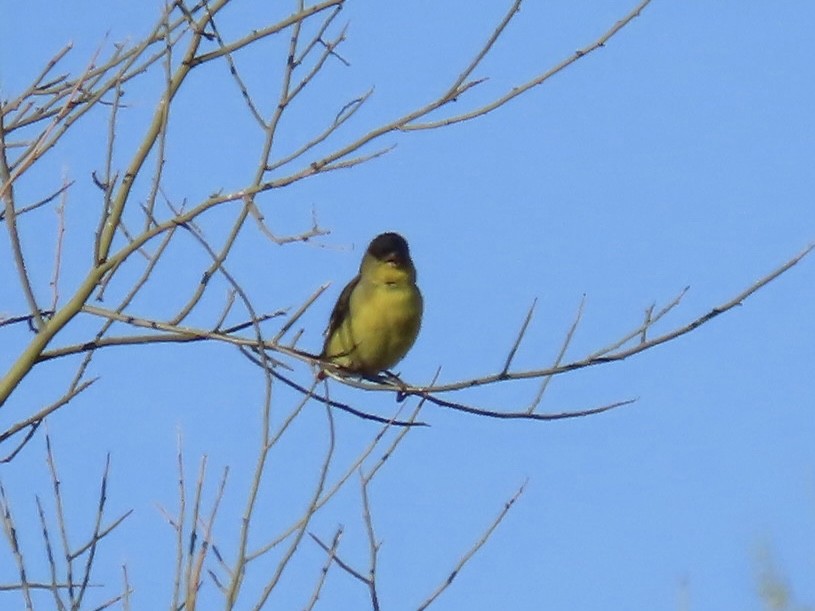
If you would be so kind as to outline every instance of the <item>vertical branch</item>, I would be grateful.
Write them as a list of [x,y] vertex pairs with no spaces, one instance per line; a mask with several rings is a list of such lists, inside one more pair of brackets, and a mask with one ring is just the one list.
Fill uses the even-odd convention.
[[122,565],[122,580],[123,584],[122,589],[122,601],[123,611],[131,611],[130,599],[130,595],[132,590],[130,583],[127,567],[127,565]]
[[0,197],[3,201],[4,207],[4,219],[8,231],[12,253],[20,283],[31,313],[34,328],[39,330],[43,325],[40,308],[35,297],[26,266],[21,244],[19,230],[16,220],[16,208],[14,194],[14,181],[8,164],[7,149],[5,138],[5,129],[2,108],[0,108]]
[[181,605],[180,595],[183,572],[182,572],[184,553],[183,528],[186,512],[186,498],[182,440],[180,430],[177,436],[177,457],[179,506],[177,517],[175,521],[167,516],[170,523],[176,531],[175,543],[176,549],[176,559],[174,577],[172,604],[172,609],[179,609]]
[[[385,423],[368,445],[338,479],[322,496],[315,507],[315,512],[331,500],[355,473],[357,473],[360,467],[377,448],[386,434],[392,427],[391,422],[396,422],[402,407],[389,422]],[[266,553],[286,539],[303,526],[305,518],[300,518],[286,529],[275,539],[253,552],[248,558],[250,561]],[[399,433],[377,463],[368,473],[369,477],[381,467],[389,457],[393,451],[412,427],[407,426],[400,429]],[[409,424],[414,422],[424,402],[424,397],[407,422]]]
[[190,521],[191,527],[189,545],[187,552],[187,565],[185,571],[185,581],[186,585],[185,600],[185,608],[191,611],[195,610],[196,596],[200,584],[199,575],[195,568],[196,548],[198,537],[197,529],[199,524],[200,510],[202,493],[207,461],[207,457],[203,455],[199,468],[199,474],[196,485],[195,495],[193,503],[192,515]]
[[20,588],[22,592],[27,611],[33,611],[33,605],[30,592],[30,585],[28,579],[23,556],[17,535],[17,530],[12,517],[10,508],[4,487],[0,484],[0,513],[2,513],[2,518],[4,530],[7,539],[11,547],[20,578]]
[[65,178],[63,181],[63,188],[59,203],[56,209],[57,219],[57,239],[55,251],[53,271],[51,283],[52,291],[52,300],[50,310],[56,311],[59,299],[59,285],[65,228],[65,206],[67,198],[67,190],[68,182]]
[[48,561],[51,583],[51,590],[56,607],[60,611],[65,611],[65,606],[59,593],[56,565],[50,535],[44,510],[39,496],[36,496],[36,503],[45,547]]
[[[267,395],[267,401],[264,407],[263,422],[265,432],[261,452],[259,456],[244,515],[240,538],[240,548],[235,567],[231,572],[232,576],[228,592],[228,600],[233,606],[238,593],[243,575],[249,562],[266,552],[271,546],[249,554],[247,550],[249,530],[263,474],[270,450],[276,445],[281,437],[308,402],[310,395],[309,391],[282,424],[274,436],[270,436],[270,395]],[[303,519],[290,532],[294,532],[299,528],[305,529],[308,519]],[[320,507],[312,502],[307,512],[308,518]],[[271,378],[267,378],[267,391],[271,391]],[[331,430],[333,436],[333,420],[331,420]],[[312,392],[317,382],[315,381],[311,388]],[[323,485],[322,481],[319,487],[321,492]],[[268,597],[268,592],[264,597]]]
[[186,582],[186,596],[184,608],[189,611],[194,611],[197,606],[198,595],[202,582],[203,566],[210,548],[214,547],[212,530],[219,507],[224,495],[229,469],[225,468],[207,521],[201,520],[200,501],[205,473],[205,457],[203,458],[196,489],[196,496],[194,514],[191,518],[195,530],[199,525],[203,531],[197,553],[194,548],[194,542],[192,538],[188,556],[188,568]]
[[265,378],[265,393],[262,420],[262,434],[261,445],[247,499],[243,515],[239,537],[237,558],[231,571],[232,575],[226,595],[226,609],[233,609],[240,591],[245,573],[247,561],[247,552],[249,532],[255,507],[271,445],[269,439],[272,384],[272,379],[267,371]]
[[215,550],[213,532],[213,528],[217,514],[224,496],[229,473],[229,468],[227,465],[224,469],[208,519],[204,526],[204,539],[202,543],[197,572],[201,575],[203,564],[206,554],[210,549]]
[[[145,222],[143,226],[146,232],[154,222],[154,216],[155,202],[160,189],[161,180],[166,161],[165,156],[170,107],[169,103],[162,107],[159,119],[160,123],[158,134],[156,157],[156,166],[150,192],[147,197],[145,208]],[[172,43],[169,19],[169,12],[166,12],[163,26],[165,49],[164,59],[165,85],[165,95],[169,100],[169,94],[172,83],[172,61],[174,47]]]
[[329,468],[332,462],[336,443],[333,413],[330,407],[326,406],[326,413],[328,424],[329,442],[326,454],[314,493],[304,514],[301,526],[296,533],[294,539],[278,564],[274,574],[265,587],[255,607],[255,611],[261,611],[271,593],[278,583],[284,571],[297,549],[307,530],[308,525],[317,511],[319,500],[323,493]]
[[73,565],[70,545],[68,539],[67,525],[63,505],[63,501],[61,493],[61,482],[58,476],[51,444],[50,436],[46,433],[45,437],[46,443],[47,462],[52,482],[57,518],[66,566],[66,582],[71,609],[77,606],[74,592]]
[[81,607],[82,602],[89,583],[91,573],[97,550],[98,544],[101,538],[102,523],[107,497],[107,486],[110,468],[110,453],[107,453],[104,470],[101,482],[100,491],[93,533],[90,542],[88,552],[88,556],[85,564],[84,571],[78,594],[76,607]]
[[369,551],[369,569],[367,582],[373,611],[379,611],[380,607],[376,585],[376,581],[378,554],[380,544],[376,538],[370,508],[370,504],[368,492],[368,486],[371,480],[360,473],[361,490],[363,505],[363,516],[367,535]]
[[114,175],[113,164],[116,136],[116,128],[123,90],[121,81],[116,80],[108,125],[104,181],[99,181],[94,174],[95,182],[104,192],[103,201],[103,211],[100,215],[95,235],[94,252],[98,251],[98,241],[103,231],[105,220],[110,212],[112,204],[112,196],[119,174]]
[[[585,303],[585,295],[583,295],[576,314],[575,318],[566,335],[559,351],[551,367],[554,368],[560,366],[580,322],[583,314]],[[539,388],[538,392],[527,410],[528,415],[533,413],[540,403],[553,377],[554,376],[550,375],[544,377]]]
[[115,235],[118,229],[135,180],[154,146],[164,126],[164,117],[171,102],[192,69],[192,62],[199,48],[207,22],[222,8],[227,4],[229,0],[217,0],[192,30],[192,37],[182,60],[173,75],[169,88],[162,97],[148,129],[130,164],[125,172],[117,193],[112,200],[110,210],[106,212],[99,238],[95,260],[98,264],[107,261]]
[[[386,425],[369,448],[363,454],[348,473],[324,498],[329,498],[355,469],[359,473],[362,493],[363,509],[363,518],[366,528],[370,557],[367,577],[337,556],[337,549],[342,529],[338,530],[330,547],[324,543],[314,534],[310,533],[311,538],[329,555],[322,571],[321,577],[317,585],[307,608],[311,609],[315,604],[329,567],[334,561],[343,570],[364,584],[368,590],[373,609],[377,611],[381,608],[376,586],[377,558],[380,545],[377,541],[375,536],[368,492],[368,487],[376,474],[388,459],[410,429],[406,428],[401,429],[399,433],[373,467],[363,474],[362,463],[376,446],[384,433],[390,427]],[[412,422],[417,417],[425,402],[423,398],[417,405],[410,419]],[[439,371],[437,371],[432,383],[436,381]]]
[[[295,60],[303,20],[298,20],[292,27],[292,32],[282,80],[278,102],[272,117],[265,129],[266,135],[255,175],[253,185],[261,185],[270,160],[279,123],[291,99],[290,95],[292,76],[297,65]],[[255,218],[262,219],[262,215],[255,204],[253,197],[246,197],[245,202],[246,210],[251,211]],[[298,0],[299,13],[303,11],[304,5],[304,0]]]

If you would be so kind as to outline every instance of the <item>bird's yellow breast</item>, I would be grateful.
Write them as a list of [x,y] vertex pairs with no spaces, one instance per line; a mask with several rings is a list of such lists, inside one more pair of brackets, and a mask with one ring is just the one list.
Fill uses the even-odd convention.
[[373,375],[398,363],[414,343],[420,328],[423,305],[421,294],[415,284],[402,278],[397,282],[385,282],[362,278],[351,294],[348,315],[329,341],[326,352],[331,359],[338,364],[367,375]]

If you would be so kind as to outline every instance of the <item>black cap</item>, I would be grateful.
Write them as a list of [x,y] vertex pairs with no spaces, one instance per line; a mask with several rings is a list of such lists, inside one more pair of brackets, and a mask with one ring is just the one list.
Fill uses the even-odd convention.
[[408,242],[400,235],[394,232],[387,232],[376,236],[371,242],[367,250],[368,254],[382,261],[391,259],[400,262],[410,261]]

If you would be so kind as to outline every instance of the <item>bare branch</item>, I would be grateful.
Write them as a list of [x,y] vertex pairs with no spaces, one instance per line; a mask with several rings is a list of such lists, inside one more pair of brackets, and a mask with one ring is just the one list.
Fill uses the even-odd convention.
[[[314,511],[318,510],[336,495],[343,487],[351,476],[355,474],[363,463],[373,452],[378,446],[384,436],[391,428],[391,423],[384,425],[358,457],[338,479],[333,486],[326,491],[314,507]],[[261,556],[269,551],[296,532],[303,526],[303,517],[280,534],[277,538],[250,554],[248,558],[253,559]],[[383,464],[394,448],[404,437],[404,430],[392,444],[390,450],[385,453],[379,462]],[[410,418],[415,419],[419,412],[417,408]]]
[[[599,38],[587,46],[574,52],[571,56],[565,59],[558,64],[522,85],[513,87],[510,91],[492,102],[465,113],[431,122],[419,123],[412,120],[399,128],[404,131],[434,129],[448,126],[482,116],[505,105],[513,99],[542,84],[552,77],[582,58],[605,45],[611,38],[632,21],[644,10],[651,0],[644,0]],[[507,23],[517,9],[514,4],[506,19]],[[462,76],[466,77],[476,66],[471,64]],[[483,56],[483,51],[479,55],[479,63]],[[492,38],[487,44],[491,46],[493,42]]]
[[535,306],[537,302],[537,298],[535,298],[528,311],[520,330],[512,347],[506,359],[502,372],[504,375],[508,372],[513,359],[531,321]]
[[30,592],[31,586],[28,579],[23,554],[17,534],[17,530],[12,516],[5,489],[0,482],[0,511],[2,518],[5,535],[10,545],[17,568],[20,580],[19,586],[14,586],[13,589],[20,589],[22,593],[27,610],[33,611],[33,605]]
[[654,305],[649,306],[644,322],[638,327],[610,345],[594,352],[589,357],[594,358],[607,354],[616,350],[630,341],[635,337],[639,337],[641,342],[647,338],[647,332],[651,327],[668,313],[678,306],[689,290],[689,286],[683,289],[674,299],[660,310],[657,314],[653,314]]
[[41,328],[44,324],[28,273],[20,239],[19,229],[16,220],[17,215],[13,183],[15,178],[9,167],[6,150],[5,135],[6,130],[3,121],[3,113],[0,111],[0,197],[4,204],[4,213],[3,218],[8,230],[12,253],[20,284],[26,299],[36,329]]
[[59,298],[59,284],[63,247],[63,243],[65,228],[65,207],[66,199],[65,195],[69,184],[67,180],[63,180],[62,196],[56,210],[58,220],[57,229],[57,241],[55,249],[53,272],[51,281],[52,291],[51,311],[56,311]]
[[198,540],[198,534],[197,530],[201,512],[201,502],[207,462],[207,456],[203,455],[200,460],[198,477],[196,481],[190,524],[189,542],[186,554],[186,566],[184,574],[184,580],[186,585],[185,598],[185,608],[195,609],[196,605],[196,597],[200,582],[200,574],[197,568],[196,555],[196,548]]
[[271,341],[277,344],[288,331],[322,294],[331,284],[325,283],[318,288],[292,315],[281,328]]
[[[332,556],[334,562],[353,577],[363,583],[367,586],[369,583],[369,579],[340,558],[335,551]],[[309,533],[310,537],[326,552],[330,552],[331,548],[322,541],[315,535],[313,533]]]
[[266,585],[254,608],[257,611],[261,611],[272,591],[278,583],[305,534],[310,523],[317,510],[324,491],[329,469],[333,458],[336,445],[336,437],[332,409],[326,408],[326,413],[328,425],[328,445],[317,483],[313,494],[301,520],[301,524],[288,548],[284,553],[273,575]]
[[102,523],[107,496],[107,488],[110,466],[110,454],[107,454],[104,472],[102,478],[96,516],[93,533],[90,538],[87,544],[72,554],[72,559],[78,557],[88,550],[88,555],[85,565],[82,579],[77,598],[77,607],[81,607],[84,596],[89,583],[92,569],[96,554],[98,544],[100,540],[127,517],[130,512],[123,516],[111,527],[103,531],[102,527]]
[[344,105],[337,114],[333,122],[319,134],[288,155],[274,162],[267,166],[267,171],[273,171],[283,166],[300,157],[307,152],[330,137],[337,129],[354,116],[356,112],[360,109],[373,93],[372,88],[361,96],[352,100]]
[[132,588],[131,588],[127,569],[127,565],[122,565],[122,581],[123,579],[122,595],[123,611],[131,611],[130,600],[130,595],[132,592]]
[[175,543],[176,551],[172,604],[172,609],[179,609],[181,604],[181,591],[183,574],[184,544],[183,538],[184,532],[184,523],[186,516],[186,491],[182,439],[180,430],[177,434],[177,478],[179,506],[176,520],[171,518],[165,512],[165,516],[175,531]]
[[[263,129],[266,127],[265,123],[261,115],[253,101],[243,80],[240,76],[235,62],[230,51],[226,50],[226,46],[214,19],[210,19],[210,24],[214,37],[222,51],[228,65],[230,73],[235,81],[242,96],[247,104],[249,110],[253,117]],[[205,3],[204,9],[209,10]]]
[[[565,337],[558,354],[553,362],[552,367],[556,367],[560,365],[571,342],[582,318],[585,302],[585,295],[583,295],[574,320]],[[538,392],[526,412],[532,414],[540,403],[549,384],[554,376],[544,376]]]
[[445,97],[452,99],[461,94],[461,87],[479,65],[489,52],[507,27],[512,18],[520,11],[522,0],[515,0],[500,23],[496,27],[492,34],[476,55],[471,62],[462,72],[450,87]]
[[260,29],[253,32],[245,37],[227,45],[222,46],[219,50],[203,54],[189,61],[194,66],[211,60],[226,54],[231,53],[256,41],[277,33],[289,27],[300,23],[315,14],[333,6],[341,6],[345,0],[326,0],[326,1],[313,5],[272,26]]
[[26,428],[31,427],[32,431],[36,429],[46,416],[68,403],[81,393],[92,385],[98,378],[93,378],[72,389],[55,402],[41,410],[32,416],[24,420],[13,425],[0,435],[0,443]]
[[47,522],[40,498],[41,497],[35,496],[38,511],[38,515],[41,527],[50,572],[52,591],[56,608],[60,611],[65,611],[65,606],[60,595],[57,577],[57,570],[50,536]]
[[472,558],[489,539],[495,530],[524,491],[527,482],[524,482],[518,490],[505,504],[502,510],[476,543],[459,561],[445,581],[418,607],[419,611],[423,610],[430,606],[452,583],[466,563]]
[[[339,527],[336,531],[331,544],[330,548],[327,547],[323,548],[327,551],[327,558],[320,572],[320,575],[310,599],[306,606],[304,607],[304,611],[311,611],[317,603],[321,591],[324,584],[331,565],[334,562],[341,537],[343,533],[343,528]],[[319,540],[313,533],[309,532],[309,536],[320,544]]]
[[368,492],[368,486],[371,480],[365,477],[360,472],[361,489],[363,508],[363,518],[366,530],[369,550],[369,566],[367,582],[372,609],[375,611],[379,611],[380,607],[376,583],[376,577],[378,554],[380,544],[377,540],[374,529],[372,517],[371,518],[370,502]]
[[52,449],[50,436],[47,433],[45,437],[46,443],[46,450],[47,462],[51,478],[53,494],[56,508],[56,515],[65,563],[66,581],[69,585],[67,593],[68,593],[71,608],[76,608],[76,603],[75,590],[73,574],[73,566],[71,552],[71,547],[68,540],[68,532],[61,491],[61,481],[57,474],[54,456]]
[[[498,373],[466,381],[437,385],[433,387],[406,387],[401,390],[409,394],[436,393],[492,384],[504,380],[516,380],[545,377],[612,362],[620,361],[687,334],[710,321],[714,318],[740,305],[755,293],[796,265],[815,249],[815,244],[811,244],[798,254],[770,273],[760,279],[728,301],[712,309],[683,326],[672,330],[645,342],[641,342],[631,347],[600,356],[590,356],[584,359],[553,368],[508,373],[504,375]],[[360,385],[369,390],[383,390],[386,388],[369,385]],[[640,336],[639,331],[632,336]]]
[[[44,198],[31,204],[24,206],[16,211],[17,219],[24,214],[35,210],[48,204],[55,199],[67,193],[68,189],[74,185],[75,181],[64,182],[63,186]],[[0,222],[4,221],[5,210],[0,210]]]

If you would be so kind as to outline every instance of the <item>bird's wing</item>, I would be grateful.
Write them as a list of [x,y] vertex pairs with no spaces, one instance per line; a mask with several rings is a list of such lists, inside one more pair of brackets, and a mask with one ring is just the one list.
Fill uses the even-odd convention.
[[330,318],[328,327],[325,333],[326,343],[333,333],[338,329],[349,313],[351,296],[354,289],[358,284],[361,276],[357,275],[345,286],[333,308]]

